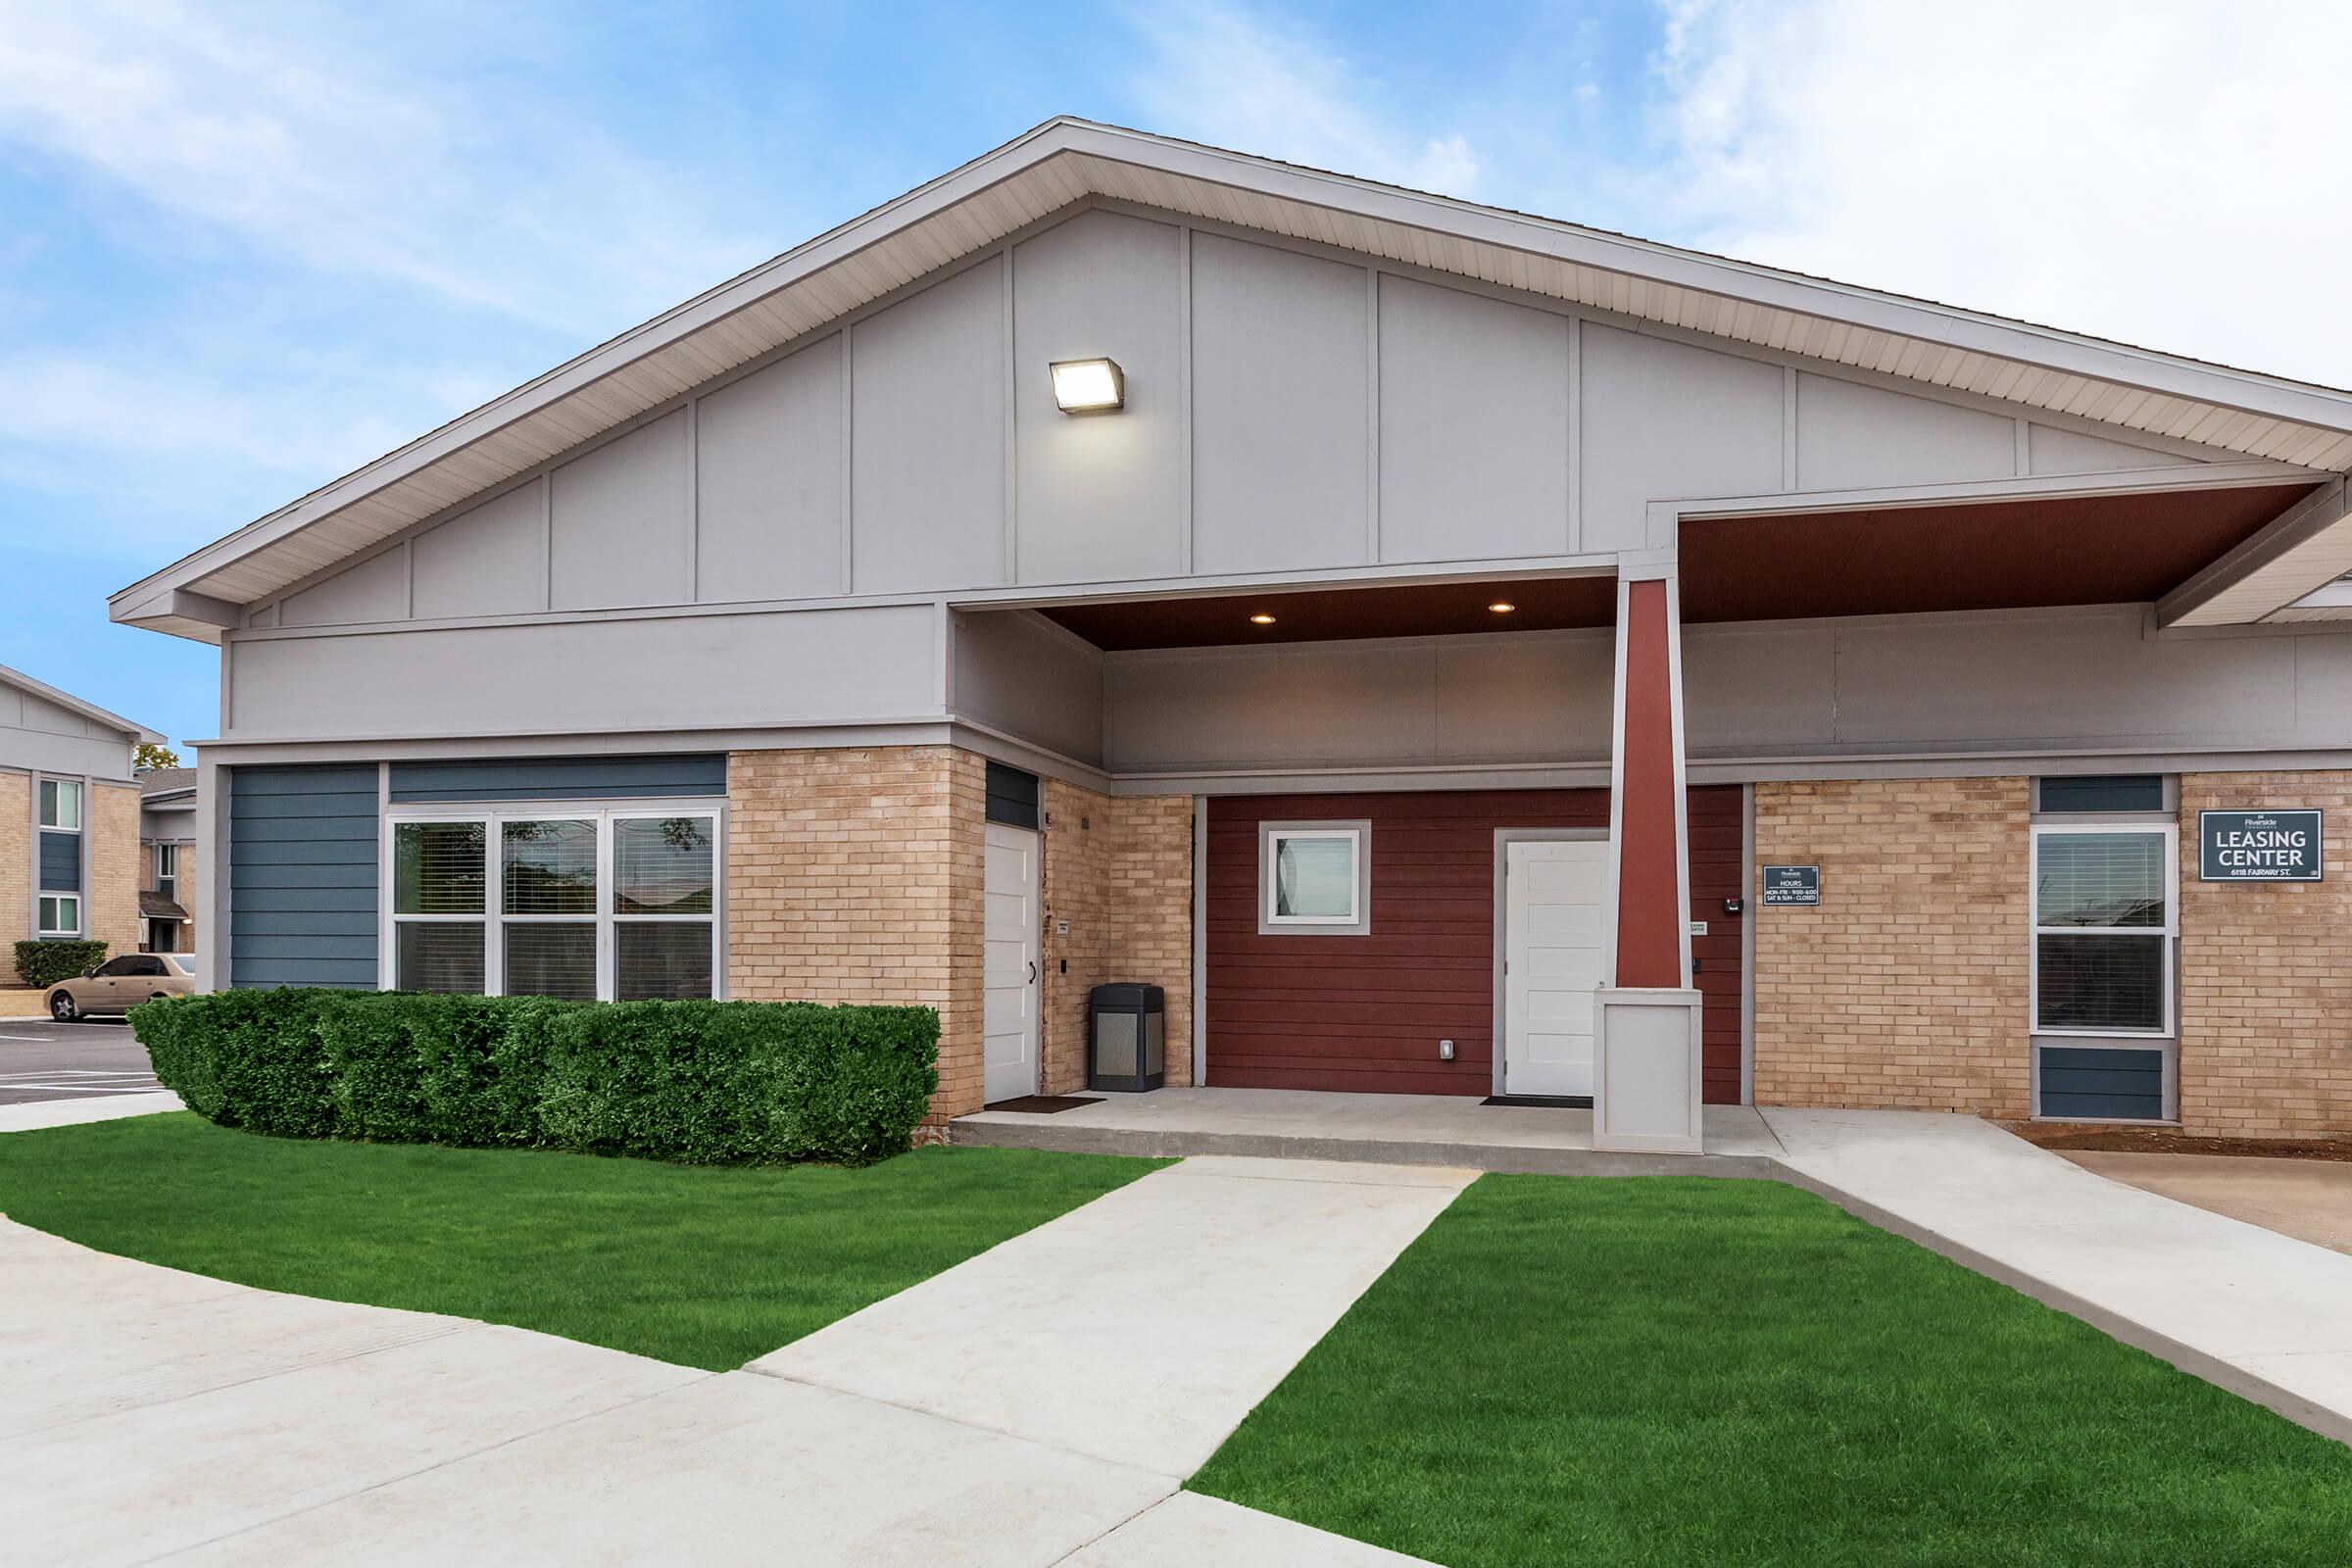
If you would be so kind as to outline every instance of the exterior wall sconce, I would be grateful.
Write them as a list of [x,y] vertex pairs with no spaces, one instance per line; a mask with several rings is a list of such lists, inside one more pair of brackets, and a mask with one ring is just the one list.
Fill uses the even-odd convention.
[[1107,357],[1051,363],[1050,368],[1056,407],[1066,415],[1118,412],[1124,407],[1124,376],[1117,363]]

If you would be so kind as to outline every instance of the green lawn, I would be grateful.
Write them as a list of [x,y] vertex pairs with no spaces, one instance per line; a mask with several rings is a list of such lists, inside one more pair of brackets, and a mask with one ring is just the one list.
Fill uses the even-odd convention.
[[730,1369],[1146,1174],[1163,1161],[996,1149],[927,1149],[869,1167],[708,1168],[561,1153],[274,1140],[221,1129],[184,1112],[0,1137],[0,1210],[22,1223],[116,1253],[277,1291],[447,1313],[524,1327],[702,1368]]
[[1386,1274],[1191,1482],[1194,1489],[1459,1568],[1505,1564],[2343,1564],[2352,1560],[2352,1452],[1796,1190],[1774,1183],[1654,1178],[1618,1180],[1489,1175],[1472,1186]]

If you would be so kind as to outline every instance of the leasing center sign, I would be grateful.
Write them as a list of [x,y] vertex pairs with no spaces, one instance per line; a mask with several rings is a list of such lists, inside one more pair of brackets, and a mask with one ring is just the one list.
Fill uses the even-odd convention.
[[2200,881],[2320,881],[2323,874],[2323,813],[2316,809],[2285,809],[2269,811],[2200,810]]

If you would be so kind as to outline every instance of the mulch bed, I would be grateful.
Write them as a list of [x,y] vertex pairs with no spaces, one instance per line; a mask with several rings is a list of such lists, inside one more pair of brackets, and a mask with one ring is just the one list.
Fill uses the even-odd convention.
[[2192,1136],[2172,1129],[2087,1126],[2041,1122],[2004,1122],[2006,1129],[2041,1148],[2061,1152],[2110,1152],[2293,1158],[2352,1162],[2352,1139],[2256,1139]]

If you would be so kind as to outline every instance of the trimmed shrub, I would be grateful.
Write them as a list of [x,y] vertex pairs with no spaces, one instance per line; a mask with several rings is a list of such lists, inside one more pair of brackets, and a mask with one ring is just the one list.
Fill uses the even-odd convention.
[[78,976],[105,960],[109,946],[101,940],[24,940],[15,943],[15,971],[25,986],[45,990],[63,980]]
[[931,1008],[707,1002],[567,1003],[542,999],[281,989],[159,1000],[134,1006],[129,1017],[162,1081],[208,1120],[276,1136],[553,1149],[697,1163],[868,1162],[906,1150],[937,1085],[938,1015]]

